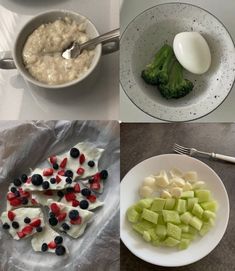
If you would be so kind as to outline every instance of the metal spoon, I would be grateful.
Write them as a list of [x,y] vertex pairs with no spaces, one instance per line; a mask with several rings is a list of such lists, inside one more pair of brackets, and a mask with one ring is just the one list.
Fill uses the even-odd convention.
[[116,42],[116,44],[118,39],[118,43],[119,45],[120,30],[119,28],[114,30],[99,36],[86,42],[82,44],[79,44],[79,43],[75,41],[67,48],[62,52],[62,57],[66,59],[68,59],[75,58],[79,56],[82,50],[83,50],[101,43],[104,44],[112,42]]

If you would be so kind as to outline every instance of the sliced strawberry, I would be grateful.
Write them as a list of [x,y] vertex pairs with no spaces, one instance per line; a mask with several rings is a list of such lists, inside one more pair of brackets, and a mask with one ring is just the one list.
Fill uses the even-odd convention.
[[57,184],[61,182],[62,180],[57,174],[56,178],[56,182]]
[[84,169],[80,167],[79,169],[78,167],[77,174],[79,175],[83,175],[85,171]]
[[100,183],[96,182],[97,183],[92,183],[90,186],[91,189],[94,190],[99,190],[100,188]]
[[21,198],[22,197],[26,197],[26,198],[30,197],[30,193],[27,191],[25,191],[21,190],[20,193]]
[[7,195],[7,200],[9,201],[16,198],[16,195],[14,193],[10,192],[8,192]]
[[22,238],[25,237],[25,233],[21,232],[17,232],[17,235],[20,237],[18,238]]
[[37,219],[37,218],[33,220],[29,225],[33,227],[39,227],[41,224],[41,219]]
[[31,201],[31,202],[33,205],[37,205],[39,203],[35,200],[37,199],[32,198]]
[[11,200],[10,201],[10,205],[15,207],[21,205],[21,199],[20,198],[16,198]]
[[77,193],[80,193],[80,187],[79,183],[76,183],[74,187],[74,191]]
[[74,225],[80,225],[82,222],[82,218],[80,216],[75,220],[70,220],[70,223]]
[[64,158],[60,164],[61,169],[62,168],[65,168],[67,163],[67,158]]
[[72,202],[72,206],[75,207],[79,206],[80,204],[81,203],[77,200],[73,200]]
[[52,203],[50,206],[51,211],[56,215],[58,215],[60,212],[60,208],[56,203]]
[[101,178],[100,175],[100,173],[96,173],[93,177],[93,181],[95,182],[99,182]]
[[76,195],[72,192],[65,194],[65,197],[67,201],[71,201],[76,199]]
[[53,169],[51,168],[47,168],[43,170],[43,176],[49,176],[53,175]]
[[51,164],[53,165],[53,164],[57,163],[57,157],[55,156],[51,156],[49,159]]
[[57,245],[54,241],[50,241],[52,242],[48,243],[48,248],[53,249],[54,249],[58,246]]
[[65,175],[65,171],[64,170],[60,170],[59,172],[58,170],[58,175],[63,176]]
[[96,202],[96,196],[94,195],[90,195],[86,197],[88,198],[87,199],[92,203]]
[[83,154],[81,154],[79,158],[79,161],[81,165],[85,162],[85,155]]
[[33,231],[33,227],[29,225],[26,226],[22,229],[22,233],[26,235],[31,233]]
[[27,184],[31,183],[31,177],[29,177],[26,182]]
[[13,221],[15,216],[15,213],[11,211],[8,211],[8,217],[10,221]]
[[64,213],[60,213],[57,217],[58,221],[60,222],[64,220],[66,218],[67,214],[66,212],[62,212]]
[[53,191],[52,190],[48,190],[43,193],[43,194],[48,196],[52,196],[53,195]]

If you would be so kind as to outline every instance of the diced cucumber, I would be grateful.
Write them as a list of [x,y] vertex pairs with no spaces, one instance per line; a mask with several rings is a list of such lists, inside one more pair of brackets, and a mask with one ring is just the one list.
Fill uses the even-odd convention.
[[214,212],[216,211],[218,206],[217,207],[217,202],[215,201],[211,201],[207,202],[204,202],[200,204],[201,206],[204,210],[208,210]]
[[184,224],[180,224],[178,225],[181,229],[182,233],[185,232],[187,233],[189,230],[189,225]]
[[136,223],[139,219],[140,218],[140,214],[136,211],[134,207],[133,206],[129,208],[128,208],[127,212],[126,212],[128,220],[132,223]]
[[147,209],[150,208],[153,201],[153,199],[151,198],[145,198],[147,199],[142,199],[136,204],[138,208],[142,209],[147,208]]
[[182,199],[177,199],[175,209],[179,214],[181,214],[185,212],[186,212],[186,200]]
[[177,246],[180,242],[180,241],[172,237],[168,237],[164,240],[163,244],[166,246],[171,247]]
[[181,198],[193,198],[194,196],[194,191],[183,191],[181,195]]
[[190,211],[192,210],[195,203],[198,203],[198,198],[188,198],[187,201],[187,210]]
[[201,218],[204,211],[202,207],[197,203],[195,204],[194,205],[194,206],[192,210],[192,214],[198,217],[199,218]]
[[181,236],[182,239],[194,240],[195,238],[195,234],[189,233],[182,233]]
[[199,190],[195,190],[195,194],[198,199],[198,201],[199,203],[206,202],[210,201],[211,197],[211,192],[209,190],[201,189]]
[[156,225],[145,220],[146,221],[142,221],[132,225],[132,228],[136,231],[142,235],[143,235],[144,231],[146,231],[152,228],[156,227]]
[[178,240],[180,240],[181,236],[181,228],[171,223],[167,223],[167,235],[172,237]]
[[152,203],[151,210],[155,212],[162,211],[164,207],[165,203],[166,200],[161,198],[155,198]]
[[190,220],[193,218],[192,214],[190,212],[186,212],[180,216],[181,221],[185,224],[188,225]]
[[143,209],[138,206],[138,204],[137,204],[133,206],[137,213],[138,212],[140,215],[142,213]]
[[151,240],[154,241],[158,239],[158,237],[156,233],[156,229],[152,228],[152,229],[147,230],[151,237]]
[[158,237],[159,235],[159,239],[162,240],[164,239],[167,233],[167,230],[165,225],[157,225],[156,229],[156,233]]
[[173,198],[167,198],[165,204],[164,209],[169,210],[175,209],[174,208],[176,200]]
[[190,225],[199,231],[200,231],[201,228],[203,223],[198,217],[194,216],[189,222]]
[[210,218],[215,219],[216,216],[215,213],[209,210],[205,210],[203,213],[202,217],[204,221],[208,221]]
[[143,234],[143,239],[148,242],[152,241],[151,240],[151,237],[148,231],[144,231]]
[[146,220],[155,224],[157,224],[158,220],[158,213],[156,213],[152,211],[147,209],[143,209],[142,218]]
[[199,232],[200,235],[203,236],[210,230],[212,226],[208,223],[203,223],[203,224],[200,231]]
[[162,244],[159,238],[157,238],[157,239],[152,241],[152,245],[157,247],[161,245]]
[[197,229],[196,229],[193,227],[189,225],[189,228],[188,233],[195,235],[198,233]]
[[169,222],[176,224],[180,224],[180,219],[179,215],[177,211],[169,210],[163,210],[162,212],[164,220],[166,223]]
[[158,219],[158,224],[164,225],[165,224],[164,219],[162,213],[157,213],[159,214]]
[[181,249],[182,250],[188,248],[188,247],[190,243],[190,239],[181,238],[183,239],[180,240],[179,249]]

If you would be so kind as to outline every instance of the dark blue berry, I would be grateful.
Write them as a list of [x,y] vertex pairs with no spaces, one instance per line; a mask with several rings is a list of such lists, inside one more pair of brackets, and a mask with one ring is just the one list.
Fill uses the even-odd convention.
[[73,172],[70,170],[66,170],[65,172],[65,176],[68,177],[73,178]]
[[56,217],[54,213],[52,211],[51,213],[50,211],[49,216],[55,218]]
[[32,221],[31,220],[29,217],[26,217],[24,220],[25,223],[28,224]]
[[60,245],[58,245],[55,250],[55,252],[57,256],[61,256],[65,254],[66,251],[64,246]]
[[56,217],[50,217],[49,220],[49,224],[52,226],[56,226],[58,223],[58,221]]
[[80,154],[80,151],[76,148],[72,148],[70,151],[70,156],[74,158],[78,158]]
[[81,194],[84,196],[90,196],[91,194],[91,190],[87,188],[85,188],[81,190]]
[[4,223],[2,227],[3,227],[3,229],[7,230],[11,227],[10,226],[8,223]]
[[15,221],[13,221],[12,224],[12,226],[14,229],[18,229],[19,227],[19,223]]
[[22,174],[21,179],[21,180],[24,184],[26,182],[28,178],[26,174]]
[[108,175],[108,171],[107,170],[103,170],[100,172],[100,176],[102,180],[103,180],[107,179]]
[[48,250],[48,245],[45,243],[43,243],[41,247],[41,251],[44,252]]
[[31,179],[32,184],[36,186],[38,186],[42,185],[43,181],[43,179],[41,175],[39,174],[34,174]]
[[95,163],[94,161],[89,161],[88,164],[89,167],[94,167]]
[[76,220],[78,218],[79,214],[80,213],[76,210],[71,210],[69,213],[69,218],[72,220]]
[[56,163],[53,164],[53,169],[58,170],[59,169],[59,165]]
[[17,188],[15,187],[11,187],[10,191],[13,193],[15,193],[17,190]]
[[37,232],[42,232],[42,227],[40,226],[39,225],[36,229]]
[[70,193],[74,192],[74,188],[72,187],[68,187],[67,189],[66,187],[66,192],[69,193]]
[[44,181],[42,184],[43,189],[45,189],[45,190],[49,188],[50,186],[49,182],[48,181]]
[[91,184],[95,181],[93,180],[95,179],[91,178],[88,180],[89,184]]
[[55,184],[56,183],[56,179],[55,178],[51,178],[50,181],[51,184]]
[[21,200],[22,204],[24,205],[28,204],[28,199],[25,197],[24,196]]
[[62,244],[63,240],[64,239],[60,236],[56,236],[54,240],[57,245]]
[[64,223],[60,226],[62,226],[63,230],[67,231],[71,228],[70,227],[67,223]]
[[87,200],[84,200],[80,201],[79,207],[82,209],[88,209],[89,205],[88,201]]
[[57,193],[58,197],[63,197],[64,195],[65,194],[61,191],[58,191]]
[[21,186],[22,183],[20,179],[19,178],[15,178],[13,182],[15,186],[18,186],[16,187]]
[[67,182],[65,183],[71,184],[72,183],[72,179],[69,177],[67,177],[65,181]]
[[20,193],[21,192],[17,191],[14,193],[16,197],[20,197]]

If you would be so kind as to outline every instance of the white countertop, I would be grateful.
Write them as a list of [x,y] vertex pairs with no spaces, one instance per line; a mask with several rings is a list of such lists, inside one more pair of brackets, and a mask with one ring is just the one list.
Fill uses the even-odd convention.
[[[119,119],[119,89],[118,85],[119,75],[119,52],[102,57],[99,69],[95,75],[93,80],[87,80],[84,85],[66,91],[60,90],[49,90],[45,91],[33,90],[23,79],[16,70],[0,70],[0,119],[102,119]],[[99,32],[104,33],[119,26],[119,1],[115,0],[101,0],[97,1],[89,0],[59,0],[55,1],[41,0],[37,1],[27,0],[0,0],[0,16],[1,20],[0,27],[0,52],[10,50],[11,51],[16,34],[24,22],[29,19],[32,15],[51,9],[64,9],[76,11],[88,17],[96,25]]]
[[[150,0],[146,1],[138,0],[124,0],[121,11],[121,15],[120,20],[122,29],[125,29],[129,22],[133,19],[140,13],[146,9],[158,4],[170,2],[180,2],[189,3],[200,6],[205,9],[212,13],[222,21],[230,33],[235,42],[235,21],[234,17],[235,7],[235,0],[227,0],[223,1],[219,0],[186,0],[182,1],[164,0]],[[120,117],[122,121],[127,122],[160,122],[160,120],[154,118],[149,116],[136,107],[129,99],[121,88],[120,93]],[[233,122],[235,119],[235,85],[227,98],[221,106],[214,111],[205,117],[196,121],[199,122]]]

